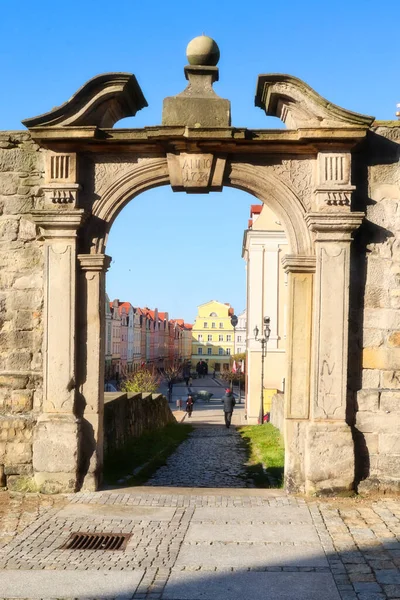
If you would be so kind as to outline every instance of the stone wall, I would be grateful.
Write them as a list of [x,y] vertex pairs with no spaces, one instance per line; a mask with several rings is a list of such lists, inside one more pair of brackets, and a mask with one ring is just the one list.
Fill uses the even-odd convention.
[[271,424],[277,428],[283,435],[284,431],[284,394],[279,392],[272,397],[270,415],[270,420]]
[[26,132],[2,132],[0,136],[0,485],[17,486],[19,477],[29,476],[32,472],[32,434],[36,420],[42,406],[42,356],[43,256],[41,242],[37,238],[36,227],[28,217],[34,207],[44,172],[43,153]]
[[[350,363],[352,378],[354,418],[353,434],[356,450],[356,477],[359,491],[376,490],[391,491],[400,489],[400,355],[400,173],[399,165],[400,149],[400,123],[377,125],[369,134],[368,144],[361,156],[356,174],[359,191],[357,197],[361,209],[366,211],[366,219],[355,238],[352,275],[351,304],[351,333],[354,353],[350,353]],[[354,359],[358,350],[361,365]]]
[[131,438],[139,437],[143,433],[161,428],[170,423],[176,422],[165,397],[159,394],[127,394],[105,393],[104,418],[104,454],[106,455],[112,451],[122,448]]

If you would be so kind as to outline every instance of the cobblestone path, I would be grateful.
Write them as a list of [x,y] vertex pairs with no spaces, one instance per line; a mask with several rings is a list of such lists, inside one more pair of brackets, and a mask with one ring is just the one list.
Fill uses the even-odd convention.
[[207,426],[203,425],[194,429],[186,441],[180,445],[174,454],[170,456],[165,466],[161,467],[146,484],[150,486],[230,488],[238,488],[253,487],[253,484],[246,479],[246,471],[245,467],[246,453],[243,447],[240,436],[234,428],[227,429],[221,425]]

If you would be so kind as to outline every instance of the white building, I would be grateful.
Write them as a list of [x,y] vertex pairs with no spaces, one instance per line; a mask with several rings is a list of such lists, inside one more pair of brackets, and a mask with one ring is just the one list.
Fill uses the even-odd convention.
[[258,422],[261,404],[261,384],[262,344],[254,336],[255,325],[259,330],[259,338],[263,337],[264,317],[270,317],[270,337],[266,346],[267,352],[264,361],[264,377],[263,382],[264,412],[269,412],[272,395],[278,390],[283,390],[286,370],[286,324],[287,302],[287,278],[282,266],[281,259],[287,252],[287,239],[282,226],[273,212],[265,205],[251,205],[249,229],[245,231],[242,254],[247,264],[247,338],[246,361],[246,404],[248,424],[254,424]]

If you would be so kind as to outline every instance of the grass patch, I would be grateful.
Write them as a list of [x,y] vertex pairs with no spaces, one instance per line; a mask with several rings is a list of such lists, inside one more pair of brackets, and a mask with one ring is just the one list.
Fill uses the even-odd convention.
[[248,474],[254,481],[257,487],[261,487],[266,488],[283,486],[284,464],[284,449],[283,438],[279,430],[269,423],[266,423],[261,426],[258,425],[238,427],[238,431],[244,442],[248,455]]
[[115,484],[123,478],[130,476],[125,480],[124,485],[140,485],[146,482],[158,468],[165,464],[167,459],[188,436],[193,429],[191,425],[186,424],[172,423],[161,429],[143,434],[138,438],[134,438],[122,449],[114,452],[105,458],[104,465],[104,479],[107,484]]

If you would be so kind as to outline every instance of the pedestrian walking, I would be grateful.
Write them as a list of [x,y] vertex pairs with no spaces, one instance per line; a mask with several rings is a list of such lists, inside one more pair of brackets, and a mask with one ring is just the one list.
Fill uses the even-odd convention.
[[193,398],[191,395],[189,395],[186,401],[186,412],[188,413],[188,417],[189,419],[192,415],[194,403]]
[[234,408],[236,402],[232,391],[229,387],[225,390],[225,394],[222,399],[223,401],[223,408],[224,412],[225,424],[226,428],[230,428],[232,416]]

